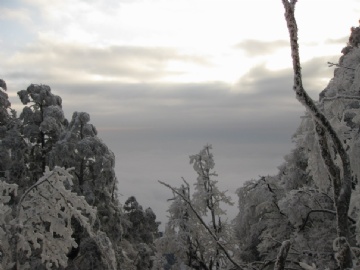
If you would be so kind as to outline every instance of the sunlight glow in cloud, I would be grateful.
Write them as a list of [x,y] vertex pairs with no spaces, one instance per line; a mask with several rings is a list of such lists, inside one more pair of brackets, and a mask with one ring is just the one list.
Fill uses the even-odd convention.
[[[131,77],[123,74],[123,65],[119,63],[117,73],[107,74],[89,72],[89,67],[85,68],[88,72],[75,72],[76,80],[138,82],[150,81],[163,82],[182,82],[225,81],[233,84],[253,66],[263,63],[270,69],[290,68],[289,49],[284,45],[287,39],[287,32],[282,15],[283,13],[281,1],[271,0],[245,1],[231,0],[226,1],[184,0],[148,0],[126,1],[85,1],[35,1],[25,0],[27,9],[20,6],[16,8],[7,7],[3,9],[5,15],[2,20],[15,20],[29,23],[35,16],[40,22],[32,26],[37,37],[24,51],[10,57],[8,62],[14,64],[23,59],[26,63],[35,59],[31,48],[35,48],[51,46],[53,50],[50,55],[45,52],[44,57],[52,61],[53,57],[66,60],[66,49],[70,50],[74,47],[82,48],[86,52],[109,48],[115,46],[128,46],[170,49],[182,57],[174,59],[162,60],[162,66],[157,67],[148,65],[149,58],[142,59],[140,54],[137,61],[132,59],[134,67],[141,71]],[[300,32],[300,38],[303,61],[308,61],[315,55],[333,55],[339,53],[339,44],[329,45],[324,41],[330,37],[334,39],[343,37],[345,29],[354,23],[354,11],[348,9],[356,0],[334,1],[318,1],[303,0],[298,5],[298,17]],[[66,64],[60,61],[48,76],[68,76],[70,81],[74,80]],[[207,64],[188,60],[191,56],[206,59]],[[341,12],[350,13],[340,21],[332,19]],[[317,20],[325,11],[328,18],[326,22]],[[159,69],[158,76],[143,76],[149,72],[156,73],[153,68]],[[85,64],[87,62],[80,56],[78,60]],[[259,44],[247,42],[251,40],[258,40]],[[121,57],[111,60],[122,62]],[[102,61],[112,61],[106,58]],[[243,44],[236,48],[236,44]],[[111,64],[115,68],[117,64]]]

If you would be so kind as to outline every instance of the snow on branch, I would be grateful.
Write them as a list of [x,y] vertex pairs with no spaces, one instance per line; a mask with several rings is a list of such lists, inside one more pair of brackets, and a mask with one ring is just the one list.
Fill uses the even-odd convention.
[[201,224],[209,234],[214,240],[218,246],[224,253],[227,258],[235,267],[235,269],[240,270],[245,269],[239,265],[231,256],[228,252],[227,250],[219,240],[218,238],[214,233],[209,227],[198,212],[197,211],[191,202],[191,201],[175,188],[168,184],[159,180],[158,182],[168,188],[175,194],[176,194],[181,197],[184,202],[188,205],[195,215]]
[[307,270],[318,270],[315,264],[314,263],[311,265],[306,264],[308,263],[300,262],[299,265],[300,266],[304,269]]
[[343,68],[353,70],[357,70],[354,68],[343,66],[337,63],[327,62],[328,66],[330,67],[335,66]]
[[274,270],[284,270],[285,268],[285,264],[287,256],[291,246],[291,244],[290,240],[286,240],[285,242],[284,240],[281,246],[275,263]]
[[[350,163],[350,159],[340,138],[327,118],[319,109],[304,89],[302,81],[302,77],[298,38],[298,28],[294,13],[296,1],[282,0],[285,11],[285,17],[290,39],[291,53],[293,64],[294,81],[293,88],[300,103],[307,108],[317,126],[316,129],[319,139],[319,145],[321,149],[321,153],[329,175],[333,183],[333,189],[336,212],[337,212],[337,225],[338,237],[349,238],[348,213],[352,189],[352,172]],[[328,135],[330,137],[336,152],[340,157],[342,165],[342,171],[337,165],[335,170],[332,166],[335,165],[330,154],[328,143],[326,141]],[[346,256],[342,256],[344,267],[351,268],[353,264],[350,252],[347,252]]]
[[[303,224],[300,226],[299,231],[300,231],[304,230],[306,225],[309,220],[311,214],[316,213],[326,213],[334,215],[336,215],[336,211],[331,210],[327,209],[311,209],[307,214],[305,219],[304,220]],[[356,222],[356,220],[349,216],[348,218],[354,225]]]
[[[18,269],[26,269],[31,268],[27,260],[35,253],[40,254],[41,261],[47,269],[53,269],[53,267],[66,267],[68,259],[67,255],[72,247],[77,247],[73,234],[71,223],[73,217],[88,231],[89,235],[93,235],[92,230],[92,225],[96,218],[96,209],[89,205],[83,196],[79,196],[69,189],[72,185],[70,169],[56,167],[51,172],[47,166],[43,177],[42,177],[22,195],[17,206],[16,216],[11,216],[11,208],[5,204],[10,203],[10,193],[15,197],[16,195],[17,185],[11,185],[0,181],[0,204],[2,205],[0,213],[0,236],[1,248],[5,249],[4,243],[11,244],[14,231],[16,241],[13,254],[8,254],[9,257],[13,256],[15,258],[5,258],[9,261],[16,262]],[[7,266],[12,265],[8,263]]]

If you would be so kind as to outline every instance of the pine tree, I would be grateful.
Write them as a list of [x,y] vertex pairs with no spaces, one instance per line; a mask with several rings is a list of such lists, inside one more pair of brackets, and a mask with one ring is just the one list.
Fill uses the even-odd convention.
[[62,101],[59,96],[52,94],[50,87],[46,85],[39,85],[31,84],[26,90],[22,90],[17,93],[22,103],[26,105],[20,115],[20,119],[22,122],[22,132],[24,137],[28,143],[29,150],[26,156],[26,162],[29,167],[31,181],[35,182],[43,173],[48,163],[48,154],[56,142],[67,123],[62,110]]
[[22,133],[22,123],[17,117],[16,111],[11,108],[11,104],[5,91],[7,88],[4,80],[0,79],[0,177],[4,178],[9,183],[15,183],[22,189],[29,186],[28,175],[27,171],[26,158],[28,154],[28,145],[24,139]]
[[154,242],[158,235],[158,228],[159,224],[156,220],[156,216],[150,207],[144,211],[142,206],[139,204],[134,196],[130,196],[125,202],[123,207],[124,211],[124,217],[129,222],[124,227],[124,235],[123,233],[124,240],[131,244],[132,250],[128,249],[129,253],[128,256],[133,257],[133,263],[134,269],[138,270],[147,269],[152,269],[153,265],[153,258],[155,254],[155,247]]

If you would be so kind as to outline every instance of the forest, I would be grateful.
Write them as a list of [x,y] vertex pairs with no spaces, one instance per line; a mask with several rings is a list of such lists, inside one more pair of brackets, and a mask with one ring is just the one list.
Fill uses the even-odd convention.
[[0,80],[0,269],[137,270],[147,269],[164,270],[268,270],[303,269],[307,270],[338,269],[360,269],[360,185],[358,179],[360,170],[360,27],[352,27],[348,42],[341,52],[338,63],[328,63],[334,70],[334,75],[316,101],[311,99],[304,88],[295,15],[296,0],[282,0],[289,37],[293,68],[293,90],[297,99],[306,108],[300,124],[293,136],[294,147],[278,168],[277,174],[264,176],[250,180],[238,188],[238,216],[229,222],[226,215],[226,206],[234,204],[226,192],[219,189],[212,146],[208,144],[188,158],[197,176],[193,184],[182,178],[181,186],[175,187],[161,181],[157,184],[169,192],[168,220],[164,232],[159,232],[159,223],[152,208],[144,209],[131,193],[125,203],[120,203],[117,177],[114,170],[116,157],[100,137],[87,112],[74,112],[71,120],[65,119],[61,97],[53,93],[49,85],[33,84],[16,93],[24,106],[20,113],[12,109],[8,96],[6,80]]

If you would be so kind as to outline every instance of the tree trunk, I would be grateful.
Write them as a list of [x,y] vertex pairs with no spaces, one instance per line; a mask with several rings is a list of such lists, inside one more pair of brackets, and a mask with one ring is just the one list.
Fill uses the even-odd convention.
[[[294,80],[294,84],[293,88],[300,103],[307,108],[316,124],[316,130],[321,151],[321,154],[328,171],[330,179],[332,180],[334,191],[334,198],[337,215],[337,229],[338,237],[342,237],[349,238],[348,213],[352,190],[351,187],[352,180],[351,171],[350,160],[340,139],[328,120],[321,112],[307,93],[304,88],[302,82],[302,78],[298,40],[298,30],[296,20],[294,14],[296,0],[282,0],[285,10],[285,16],[290,37],[291,53],[293,62]],[[331,156],[327,142],[327,134],[330,138],[334,147],[342,162],[342,171],[335,165]],[[353,267],[350,250],[347,250],[348,254],[343,256],[344,260],[342,264],[344,268],[340,269],[350,268]]]

